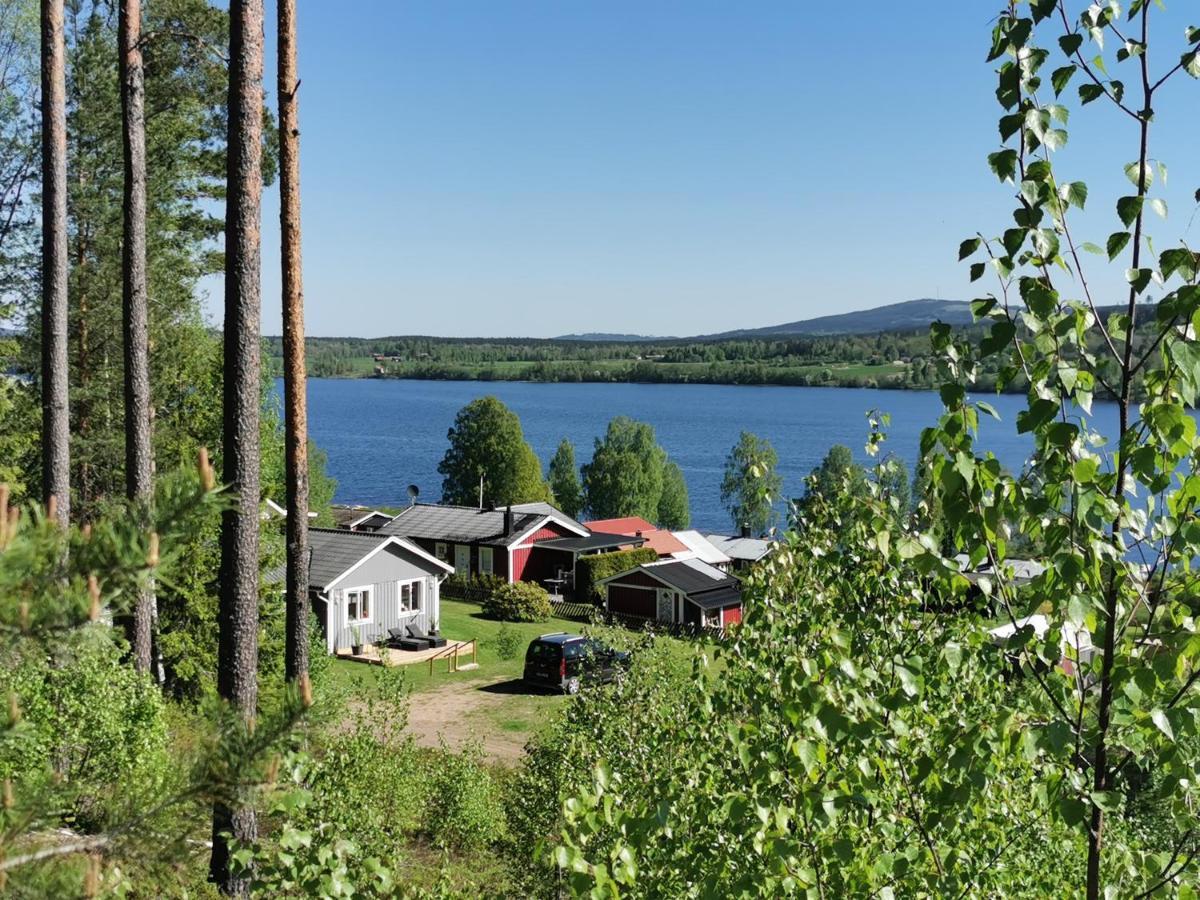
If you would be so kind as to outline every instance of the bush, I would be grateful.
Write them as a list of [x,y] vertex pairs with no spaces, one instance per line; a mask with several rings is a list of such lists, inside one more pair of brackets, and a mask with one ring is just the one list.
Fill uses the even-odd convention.
[[497,655],[502,660],[508,661],[516,658],[523,642],[521,634],[507,622],[503,622],[492,642]]
[[498,786],[482,762],[482,749],[477,745],[467,745],[459,752],[453,752],[442,743],[441,749],[429,757],[429,797],[425,810],[425,830],[437,846],[462,850],[478,849],[493,843],[503,835],[505,815]]
[[493,593],[483,604],[485,614],[492,618],[508,622],[541,622],[547,620],[552,612],[548,593],[542,586],[529,582],[517,582],[512,584],[505,584]]
[[604,599],[597,582],[645,563],[654,562],[659,558],[657,552],[650,548],[644,547],[635,549],[579,557],[576,567],[576,596],[582,602],[600,602]]

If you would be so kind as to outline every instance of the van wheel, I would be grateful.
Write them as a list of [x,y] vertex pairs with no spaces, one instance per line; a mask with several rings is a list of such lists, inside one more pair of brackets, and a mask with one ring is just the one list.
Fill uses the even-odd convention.
[[563,689],[565,694],[574,695],[579,694],[580,686],[580,681],[578,677],[571,677],[565,684]]

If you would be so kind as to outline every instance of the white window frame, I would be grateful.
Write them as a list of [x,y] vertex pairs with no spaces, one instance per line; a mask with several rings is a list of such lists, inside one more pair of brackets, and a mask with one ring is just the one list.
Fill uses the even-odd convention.
[[490,575],[494,574],[494,552],[492,547],[488,546],[479,546],[479,552],[478,565],[480,574]]
[[417,579],[409,581],[400,582],[397,601],[399,612],[403,614],[421,612],[423,597],[423,579]]
[[435,542],[435,557],[444,562],[452,562],[448,543],[439,541],[440,542]]
[[[343,589],[342,593],[343,603],[347,625],[363,624],[372,622],[372,610],[374,598],[372,584],[358,587]],[[357,618],[352,618],[350,612],[350,594],[358,594],[358,614]],[[365,616],[363,615],[362,598],[365,593],[367,599]]]

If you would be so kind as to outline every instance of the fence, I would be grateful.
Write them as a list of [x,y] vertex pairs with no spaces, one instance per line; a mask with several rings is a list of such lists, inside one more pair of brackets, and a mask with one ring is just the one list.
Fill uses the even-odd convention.
[[696,623],[675,623],[663,622],[656,619],[611,612],[590,604],[574,602],[557,602],[552,604],[553,612],[556,617],[566,620],[619,626],[638,631],[647,631],[679,637],[690,638],[706,638],[720,641],[726,638],[724,629],[719,626],[703,625]]

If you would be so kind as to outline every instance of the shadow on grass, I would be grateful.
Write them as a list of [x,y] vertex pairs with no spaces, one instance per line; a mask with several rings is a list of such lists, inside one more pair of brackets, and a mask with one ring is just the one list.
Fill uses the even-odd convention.
[[506,695],[542,695],[555,693],[549,689],[531,685],[518,678],[508,680],[480,686],[477,690],[488,693]]

